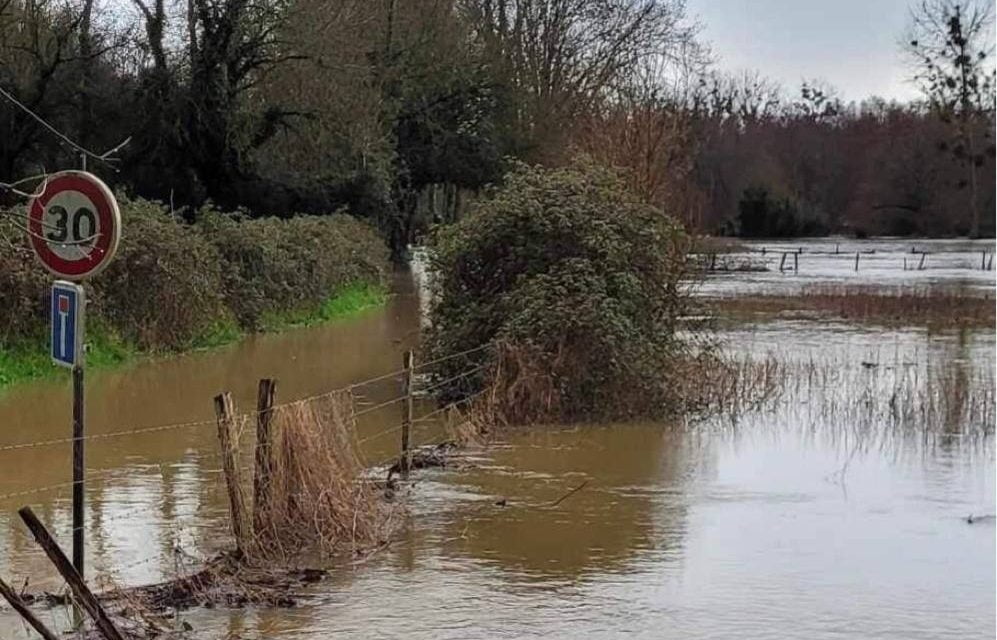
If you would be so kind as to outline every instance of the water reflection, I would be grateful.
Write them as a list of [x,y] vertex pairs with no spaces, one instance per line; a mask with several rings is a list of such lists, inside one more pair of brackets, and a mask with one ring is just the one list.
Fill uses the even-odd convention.
[[[292,610],[195,610],[185,614],[199,638],[318,638],[619,637],[660,638],[664,629],[681,638],[993,637],[995,596],[993,524],[966,525],[966,514],[993,513],[995,472],[992,436],[970,441],[947,422],[907,433],[855,422],[849,414],[827,414],[798,398],[739,420],[707,422],[688,429],[669,424],[551,427],[511,433],[493,446],[474,451],[456,468],[420,473],[404,502],[408,507],[391,546],[361,564],[339,563],[328,580],[309,590],[301,606]],[[277,376],[279,399],[290,400],[397,369],[404,349],[416,343],[419,304],[408,288],[387,309],[350,322],[255,339],[229,349],[154,362],[93,375],[88,413],[92,434],[167,422],[206,420],[206,425],[90,442],[87,523],[92,574],[108,572],[127,584],[152,581],[229,543],[226,501],[218,468],[210,399],[220,389],[231,388],[240,407],[252,407],[256,377]],[[916,329],[889,331],[799,323],[769,323],[732,332],[728,342],[748,355],[773,351],[784,360],[830,362],[842,370],[821,396],[848,395],[852,389],[841,381],[924,375],[929,369],[953,373],[953,388],[969,386],[992,369],[993,333],[931,334]],[[33,584],[52,575],[13,511],[29,502],[65,543],[70,537],[69,487],[0,500],[0,575],[16,583],[30,575]],[[0,421],[10,426],[0,437],[0,445],[66,436],[69,387],[60,382],[17,387],[0,397]],[[0,451],[0,494],[67,482],[69,445]],[[397,406],[365,415],[359,429],[369,435],[397,422]],[[368,407],[395,395],[396,381],[387,380],[364,390]],[[0,612],[0,633],[5,638],[28,637],[9,612]],[[371,441],[368,453],[377,460],[398,450],[391,437]],[[947,404],[955,415],[969,413],[968,399]],[[586,486],[553,509],[550,505],[587,480]],[[48,611],[51,617],[69,622],[62,611]],[[420,430],[420,442],[438,434]],[[976,432],[993,434],[991,423]]]
[[[615,427],[589,427],[518,434],[485,462],[461,473],[453,480],[453,488],[473,498],[459,501],[441,531],[443,552],[474,558],[526,580],[567,581],[583,579],[587,574],[626,571],[632,558],[650,550],[664,555],[680,547],[686,506],[682,497],[694,463],[689,458],[691,452],[676,430],[662,425],[630,425]],[[588,484],[555,507],[551,505],[584,483]]]

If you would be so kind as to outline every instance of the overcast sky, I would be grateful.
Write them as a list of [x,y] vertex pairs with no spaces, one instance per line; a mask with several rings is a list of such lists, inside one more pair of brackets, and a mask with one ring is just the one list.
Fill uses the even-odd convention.
[[916,87],[904,81],[909,75],[898,48],[898,42],[906,27],[911,0],[687,0],[688,13],[703,24],[703,38],[709,42],[721,69],[734,71],[752,69],[780,82],[787,91],[794,91],[803,78],[822,78],[835,86],[845,101],[858,100],[873,95],[904,100],[917,96]]

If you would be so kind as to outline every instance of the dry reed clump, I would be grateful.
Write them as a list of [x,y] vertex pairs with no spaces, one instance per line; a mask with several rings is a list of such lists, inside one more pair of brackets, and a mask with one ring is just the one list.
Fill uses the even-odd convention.
[[788,312],[811,312],[843,319],[896,326],[911,325],[926,325],[936,327],[992,327],[997,319],[994,300],[953,291],[906,287],[888,289],[845,285],[815,285],[805,287],[794,295],[776,294],[765,294],[709,300],[706,305],[716,314],[726,316],[778,314]]
[[347,546],[357,552],[380,542],[385,536],[386,508],[375,488],[363,480],[364,469],[353,427],[353,403],[349,393],[344,392],[275,408],[272,419],[272,464],[266,504],[258,505],[254,513],[254,538],[250,554],[259,558],[287,560],[302,553],[330,554]]
[[487,433],[490,425],[501,426],[549,423],[558,421],[562,414],[563,393],[558,382],[560,371],[564,364],[563,351],[551,359],[531,348],[502,342],[496,345],[493,359],[487,371],[483,391],[471,404],[469,422],[475,426],[478,433]]

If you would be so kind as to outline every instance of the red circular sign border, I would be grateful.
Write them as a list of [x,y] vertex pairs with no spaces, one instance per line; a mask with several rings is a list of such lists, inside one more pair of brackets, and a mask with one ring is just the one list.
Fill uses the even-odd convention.
[[[28,210],[29,239],[37,257],[44,267],[55,275],[72,280],[80,280],[97,274],[109,263],[116,250],[120,234],[120,213],[112,192],[100,179],[91,174],[78,171],[65,171],[56,174],[48,180],[42,194],[32,200]],[[78,260],[66,260],[53,252],[44,237],[42,221],[47,204],[56,194],[68,190],[77,191],[86,196],[95,206],[100,222],[101,233],[95,245],[87,256]]]

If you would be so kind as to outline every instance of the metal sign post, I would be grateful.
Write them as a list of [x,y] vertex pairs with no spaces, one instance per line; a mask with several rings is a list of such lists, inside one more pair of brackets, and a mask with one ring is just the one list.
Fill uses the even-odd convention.
[[120,237],[120,212],[112,192],[101,180],[89,173],[78,171],[65,171],[54,175],[46,183],[43,192],[33,199],[28,208],[27,223],[30,243],[41,264],[53,274],[68,280],[55,280],[51,292],[51,357],[56,364],[72,369],[73,379],[73,473],[73,564],[80,576],[84,576],[85,436],[84,385],[84,322],[86,297],[83,286],[75,282],[93,276],[105,268],[115,254]]
[[66,281],[54,281],[51,291],[51,310],[50,314],[51,336],[51,357],[56,364],[73,369],[73,565],[80,574],[84,576],[84,529],[83,525],[85,469],[84,458],[84,350],[83,346],[85,301],[85,291],[81,285]]

